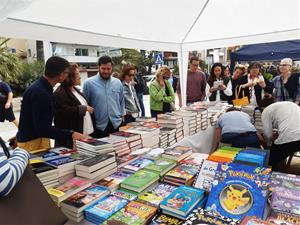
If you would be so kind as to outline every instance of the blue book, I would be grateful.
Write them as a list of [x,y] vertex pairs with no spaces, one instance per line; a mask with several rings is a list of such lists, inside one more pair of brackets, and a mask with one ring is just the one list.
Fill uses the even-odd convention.
[[241,152],[249,153],[263,156],[264,160],[264,165],[262,166],[267,167],[269,162],[270,150],[266,149],[252,148],[245,148],[247,149],[243,149]]
[[263,168],[240,164],[232,163],[228,164],[218,165],[213,184],[206,206],[206,210],[211,210],[223,216],[240,220],[245,216],[255,216],[259,218],[263,217],[268,195],[268,187],[271,170],[267,168]]
[[257,164],[259,167],[263,167],[264,165],[264,157],[263,157],[259,155],[252,154],[246,153],[239,153],[235,158],[235,160],[241,161],[250,162]]
[[167,197],[160,203],[160,208],[167,211],[180,215],[182,217],[186,217],[197,204],[203,199],[205,191],[201,189],[197,189],[192,187],[186,186],[181,186],[176,189]]
[[74,159],[68,156],[64,157],[63,157],[56,159],[44,161],[47,163],[56,167],[58,167],[68,163],[76,161],[76,159]]
[[116,196],[110,195],[105,198],[98,201],[97,202],[86,209],[84,211],[86,216],[92,218],[94,218],[94,220],[102,220],[102,221],[107,219],[113,214],[128,204],[128,200]]

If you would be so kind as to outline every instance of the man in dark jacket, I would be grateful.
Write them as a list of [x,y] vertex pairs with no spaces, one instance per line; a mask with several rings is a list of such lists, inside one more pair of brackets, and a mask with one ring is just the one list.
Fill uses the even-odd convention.
[[146,89],[146,83],[142,76],[141,72],[137,72],[137,68],[136,70],[136,75],[134,80],[136,84],[134,86],[136,92],[140,107],[141,111],[141,116],[144,117],[145,117],[145,110],[143,100],[143,96]]
[[31,85],[24,93],[21,107],[19,129],[17,136],[18,146],[28,151],[33,151],[50,148],[50,142],[49,138],[60,140],[68,139],[72,138],[76,140],[84,138],[86,137],[80,133],[53,127],[52,124],[54,113],[53,92],[53,88],[56,84],[64,81],[68,74],[69,68],[69,62],[62,58],[54,56],[48,59],[45,66],[45,74],[38,80]]

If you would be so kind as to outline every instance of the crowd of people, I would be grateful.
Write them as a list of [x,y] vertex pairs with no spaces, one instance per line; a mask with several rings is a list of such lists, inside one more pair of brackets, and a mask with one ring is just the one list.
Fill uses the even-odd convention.
[[[55,146],[64,146],[70,148],[74,147],[74,140],[82,139],[91,136],[95,138],[101,138],[119,130],[120,126],[130,122],[134,122],[138,116],[145,116],[145,109],[143,100],[146,84],[142,76],[134,65],[127,65],[123,67],[121,73],[113,73],[113,62],[109,56],[99,57],[98,64],[99,71],[96,75],[85,80],[82,91],[76,87],[81,84],[78,64],[70,64],[67,60],[54,56],[47,60],[44,74],[28,88],[23,95],[19,124],[13,114],[12,107],[12,91],[7,83],[0,81],[0,121],[8,120],[15,123],[18,128],[16,137],[19,148],[32,152],[50,148],[50,139],[55,139]],[[247,146],[258,147],[264,142],[267,146],[271,146],[271,164],[274,168],[290,154],[300,150],[300,110],[298,105],[300,101],[300,76],[291,72],[293,60],[286,58],[281,60],[279,68],[281,74],[271,80],[265,80],[261,72],[261,64],[257,62],[250,63],[248,68],[242,65],[237,65],[231,76],[229,67],[225,67],[220,63],[214,63],[208,77],[199,68],[199,59],[191,56],[187,79],[186,105],[201,101],[223,101],[231,103],[236,99],[246,96],[248,103],[260,109],[262,113],[264,132],[263,137],[257,132],[248,115],[235,109],[230,110],[219,118],[217,125],[217,141],[228,142],[237,147]],[[155,72],[155,79],[149,86],[151,116],[156,118],[158,114],[174,111],[175,99],[174,88],[177,89],[180,107],[182,107],[180,82],[171,75],[170,67],[162,66]],[[58,83],[62,84],[53,93],[53,88]],[[29,159],[24,153],[19,153],[24,155],[24,160]],[[0,152],[1,161],[5,156]],[[276,135],[272,132],[277,129]],[[267,106],[275,101],[273,105]]]

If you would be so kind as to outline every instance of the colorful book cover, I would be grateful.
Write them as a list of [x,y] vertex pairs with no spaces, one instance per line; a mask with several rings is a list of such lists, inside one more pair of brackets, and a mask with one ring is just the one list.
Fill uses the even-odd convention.
[[194,178],[195,176],[199,171],[199,167],[191,164],[179,164],[179,165],[167,173],[166,176],[168,176],[181,179],[187,181],[188,181]]
[[262,168],[239,164],[231,163],[229,164],[219,164],[215,176],[213,184],[206,207],[207,210],[212,210],[217,212],[224,216],[241,220],[245,216],[255,216],[259,218],[263,217],[267,199],[269,179],[271,170],[267,168]]
[[109,191],[105,188],[97,185],[93,185],[88,188],[73,195],[62,202],[62,206],[65,205],[66,205],[76,208],[74,209],[78,209],[89,204],[95,200],[105,196],[109,194]]
[[159,179],[159,175],[156,173],[145,170],[139,170],[139,171],[130,176],[123,181],[121,183],[121,187],[125,186],[129,187],[140,188],[145,186],[149,186],[147,185],[150,184]]
[[253,217],[247,216],[243,218],[240,224],[241,225],[270,225],[270,223],[269,222]]
[[271,203],[271,208],[274,209],[286,212],[300,215],[300,191],[298,191],[290,189],[286,189],[283,191],[276,191],[278,190],[273,191]]
[[210,211],[207,211],[201,208],[198,208],[192,211],[192,212],[188,217],[184,225],[197,225],[201,224],[214,225],[235,225],[239,224],[239,221],[235,219],[232,219],[227,217],[221,216]]
[[125,225],[131,224],[129,225],[141,225],[146,224],[146,223],[155,213],[157,209],[155,208],[139,202],[131,201],[127,206],[110,217],[108,220],[103,223],[103,225],[110,225],[114,224]]
[[98,140],[99,139],[89,138],[87,139],[83,139],[79,140],[80,142],[90,145],[94,147],[103,146],[110,145],[110,143]]
[[163,155],[167,155],[175,157],[178,157],[182,155],[190,152],[192,153],[192,149],[191,147],[183,146],[176,146],[174,147],[165,149],[165,151]]
[[137,171],[141,169],[142,169],[147,166],[153,162],[154,161],[149,159],[143,158],[139,158],[137,159],[125,166],[124,165],[124,169],[133,171]]
[[270,224],[287,225],[300,225],[300,216],[298,215],[285,212],[275,210],[271,210],[271,212],[267,220]]
[[138,199],[143,201],[149,203],[154,206],[157,207],[163,199],[164,199],[176,189],[176,186],[171,185],[163,183],[160,183],[152,189],[145,193],[140,195],[139,195]]
[[180,225],[184,223],[184,221],[175,217],[165,214],[161,213],[157,213],[150,224],[151,225]]
[[270,189],[273,190],[275,189],[280,191],[281,190],[285,190],[286,188],[300,191],[300,176],[292,174],[289,174],[277,172],[273,172],[271,175],[270,182]]
[[208,158],[208,154],[202,153],[191,153],[193,154],[184,159],[180,161],[180,163],[191,164],[199,166],[202,165],[203,161]]
[[128,190],[123,189],[119,189],[117,190],[113,192],[112,191],[112,195],[113,195],[126,199],[130,201],[136,200],[137,198],[138,197],[136,193],[128,191]]
[[90,206],[86,209],[84,211],[87,216],[95,217],[100,219],[101,220],[105,220],[108,218],[116,212],[128,204],[128,200],[121,198],[120,198],[116,196],[110,195],[105,198],[98,201],[94,204]]
[[216,171],[218,167],[218,163],[207,160],[206,159],[202,165],[202,166],[193,186],[197,188],[203,189],[206,191],[210,192]]
[[58,167],[65,164],[76,161],[76,160],[68,156],[64,157],[51,160],[44,161],[56,167]]
[[145,169],[159,173],[161,175],[163,175],[168,168],[170,169],[176,166],[176,161],[174,160],[163,158],[159,158],[150,164],[145,167]]
[[100,180],[101,181],[96,182],[97,185],[101,185],[102,186],[107,187],[112,190],[115,189],[117,189],[120,183],[128,177],[132,175],[134,173],[127,171],[118,170],[118,171],[109,176],[105,178]]
[[30,166],[34,173],[37,174],[52,170],[56,169],[57,171],[56,167],[50,165],[42,161],[34,163],[30,163]]
[[184,217],[194,208],[194,206],[198,204],[204,196],[204,190],[198,189],[192,187],[186,186],[181,186],[176,189],[167,197],[160,203],[160,208],[166,210],[173,212],[180,215]]

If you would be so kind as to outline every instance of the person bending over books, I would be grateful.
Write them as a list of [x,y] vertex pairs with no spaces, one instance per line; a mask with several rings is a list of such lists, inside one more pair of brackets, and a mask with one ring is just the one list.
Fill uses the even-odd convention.
[[274,100],[273,98],[266,98],[260,103],[260,107],[262,112],[262,118],[264,137],[268,146],[270,146],[270,156],[269,163],[272,167],[273,171],[284,171],[285,161],[287,157],[296,152],[300,150],[300,107],[296,104],[292,102],[286,101],[281,102],[277,102],[273,104]]
[[218,101],[216,102],[225,101],[230,101],[232,94],[232,86],[230,78],[225,76],[224,73],[224,68],[222,64],[220,63],[214,63],[211,69],[211,73],[207,80],[206,95],[209,99],[211,101]]
[[86,137],[82,134],[71,130],[57,128],[52,125],[53,117],[54,115],[53,88],[56,84],[64,81],[68,74],[70,65],[68,61],[62,58],[55,56],[48,58],[45,67],[45,74],[31,85],[24,93],[21,107],[19,129],[17,133],[17,139],[19,147],[28,151],[36,151],[50,148],[50,138],[57,140],[71,139],[82,139]]
[[[81,78],[77,63],[70,66],[69,73],[67,77],[55,91],[53,95],[54,99],[54,107],[55,111],[54,120],[55,127],[73,130],[82,133],[87,136],[94,132],[93,121],[93,108],[89,104],[87,100],[83,94],[76,86],[81,84]],[[54,141],[56,146],[64,146],[68,148],[73,148],[73,142],[72,137],[68,139],[58,140]]]
[[29,157],[29,153],[23,149],[17,148],[10,153],[6,144],[2,138],[0,136],[0,192],[0,197],[5,196],[9,194],[20,179],[22,176],[27,165]]
[[165,112],[170,112],[174,109],[172,109],[175,102],[175,98],[174,91],[172,86],[169,82],[168,80],[170,77],[171,72],[169,68],[166,66],[161,66],[157,71],[155,75],[156,77],[155,81],[153,81],[150,85],[149,91],[150,97],[150,101],[151,117],[157,117],[158,114],[167,113]]
[[217,149],[220,141],[224,143],[230,144],[234,147],[242,147],[240,148],[249,147],[256,147],[256,148],[260,147],[260,142],[263,142],[263,138],[257,131],[253,124],[251,122],[249,115],[245,113],[234,107],[232,107],[227,110],[227,112],[220,116],[217,122],[216,129],[216,137],[217,141],[216,144],[215,149]]

